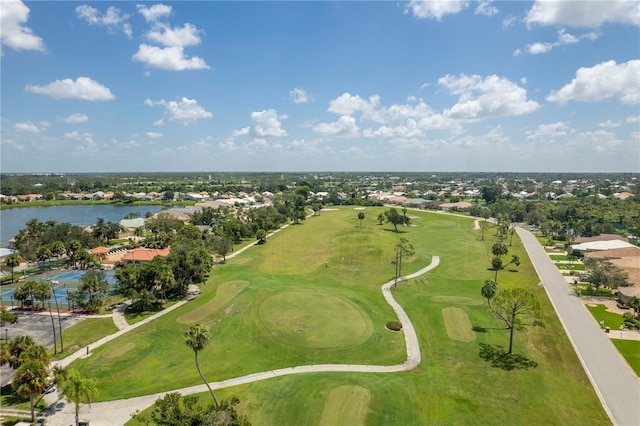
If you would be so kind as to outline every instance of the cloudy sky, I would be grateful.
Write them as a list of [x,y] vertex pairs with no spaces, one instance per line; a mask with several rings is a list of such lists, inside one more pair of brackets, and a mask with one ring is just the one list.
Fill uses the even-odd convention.
[[640,171],[640,3],[636,1],[381,1],[147,2],[1,1],[1,172],[216,171]]

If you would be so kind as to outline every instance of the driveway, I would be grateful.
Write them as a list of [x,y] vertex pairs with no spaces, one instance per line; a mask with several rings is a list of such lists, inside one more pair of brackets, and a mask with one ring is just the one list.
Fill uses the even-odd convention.
[[572,289],[560,273],[548,255],[529,231],[521,228],[516,228],[543,285],[593,386],[610,418],[615,425],[628,426],[640,426],[640,381],[581,302],[574,294]]

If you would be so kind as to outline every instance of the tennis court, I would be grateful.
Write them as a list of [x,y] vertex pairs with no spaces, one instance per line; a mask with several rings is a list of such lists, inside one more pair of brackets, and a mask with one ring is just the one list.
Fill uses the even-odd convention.
[[[80,284],[83,276],[86,272],[85,270],[70,270],[52,277],[50,280],[53,288],[54,296],[50,299],[51,303],[55,302],[55,297],[59,303],[67,304],[67,297],[70,291],[75,291]],[[118,284],[113,271],[105,271],[105,276],[109,284],[110,291],[113,291]],[[14,288],[2,292],[1,296],[4,303],[8,301],[12,303],[14,302]],[[49,281],[49,279],[44,280],[42,278],[38,281]]]

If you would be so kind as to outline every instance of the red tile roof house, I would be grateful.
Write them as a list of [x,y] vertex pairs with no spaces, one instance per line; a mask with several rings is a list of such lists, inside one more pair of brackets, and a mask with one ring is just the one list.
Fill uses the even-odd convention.
[[109,248],[102,246],[100,246],[95,248],[91,249],[91,254],[98,260],[102,261],[102,260],[106,259],[107,256],[109,252]]
[[165,257],[169,255],[170,251],[170,246],[162,249],[155,249],[141,248],[132,250],[125,254],[121,259],[122,264],[137,263],[139,264],[150,261],[157,256],[161,256]]

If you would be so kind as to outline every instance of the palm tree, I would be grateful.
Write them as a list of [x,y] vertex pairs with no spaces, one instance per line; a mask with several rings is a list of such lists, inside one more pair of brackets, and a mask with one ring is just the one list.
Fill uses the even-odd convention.
[[18,267],[20,264],[22,260],[20,254],[16,253],[12,253],[5,258],[5,265],[11,269],[11,280],[13,283],[14,268]]
[[21,397],[25,398],[29,398],[31,413],[31,421],[35,422],[35,414],[34,409],[35,405],[34,400],[36,396],[40,395],[47,385],[48,373],[47,365],[40,360],[35,359],[26,362],[17,369],[12,384],[12,386]]
[[214,400],[216,407],[220,407],[219,403],[213,391],[201,371],[198,362],[198,352],[204,349],[210,343],[210,334],[208,328],[199,324],[195,324],[189,328],[189,329],[185,334],[185,342],[194,352],[197,371],[209,390]]
[[79,409],[81,402],[86,400],[90,405],[92,400],[97,394],[97,389],[94,380],[82,377],[75,369],[70,368],[63,372],[60,371],[54,372],[57,380],[59,380],[59,391],[66,400],[75,404],[75,422],[76,426],[79,426]]
[[497,289],[497,282],[493,280],[486,280],[484,286],[481,288],[481,292],[482,296],[486,298],[488,303],[489,308],[491,308],[491,299],[496,295]]

